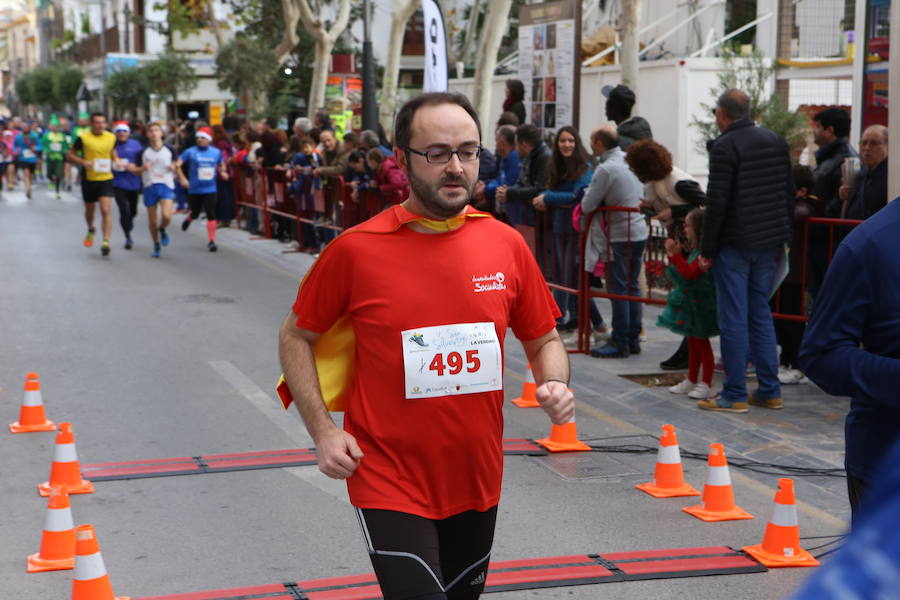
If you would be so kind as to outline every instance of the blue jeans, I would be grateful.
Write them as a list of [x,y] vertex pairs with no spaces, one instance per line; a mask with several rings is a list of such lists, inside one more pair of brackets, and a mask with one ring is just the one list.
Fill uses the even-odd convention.
[[[556,270],[551,272],[554,282],[571,288],[578,289],[580,272],[579,268],[580,264],[578,253],[578,238],[576,234],[570,233],[554,233],[555,255],[555,263]],[[562,320],[576,320],[578,316],[578,296],[561,290],[553,290],[553,296],[562,315]],[[604,325],[603,317],[592,298],[589,306],[590,310],[589,314],[591,323],[594,329],[598,329]]]
[[[613,259],[610,265],[609,282],[609,291],[613,294],[635,296],[640,296],[639,280],[646,240],[626,242],[611,242]],[[640,335],[643,303],[634,301],[612,299],[612,342],[622,352],[627,354],[631,348],[638,344]]]
[[753,394],[757,400],[766,400],[781,397],[780,383],[777,378],[778,360],[774,327],[768,301],[772,290],[778,248],[739,249],[732,247],[725,247],[720,250],[712,269],[716,285],[718,322],[721,333],[722,360],[725,370],[725,380],[721,396],[724,402],[747,402],[746,369],[748,358],[755,364],[759,389]]

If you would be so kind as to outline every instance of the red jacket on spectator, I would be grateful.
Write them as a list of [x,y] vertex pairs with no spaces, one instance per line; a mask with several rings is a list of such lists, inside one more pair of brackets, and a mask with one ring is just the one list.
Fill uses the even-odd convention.
[[398,191],[404,198],[408,195],[408,180],[406,175],[399,166],[394,157],[386,157],[378,170],[374,174],[374,179],[385,199],[388,199]]

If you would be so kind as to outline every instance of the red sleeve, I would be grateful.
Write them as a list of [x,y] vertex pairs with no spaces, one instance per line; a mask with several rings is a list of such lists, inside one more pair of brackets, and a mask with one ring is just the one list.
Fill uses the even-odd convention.
[[383,194],[388,194],[396,190],[402,190],[408,183],[405,173],[398,167],[387,168],[382,170],[383,179],[379,186]]
[[297,315],[296,325],[300,328],[319,333],[327,331],[347,310],[349,304],[351,275],[350,269],[352,254],[352,243],[348,244],[344,236],[340,236],[329,244],[314,263],[300,284],[292,311]]
[[517,233],[516,238],[517,292],[510,316],[510,326],[517,338],[523,342],[536,339],[546,334],[556,326],[556,319],[562,316],[536,261],[523,239]]
[[675,255],[669,257],[670,262],[674,265],[679,273],[687,280],[695,280],[700,278],[705,273],[700,267],[700,259],[696,260],[692,263],[688,263],[681,253],[676,253]]

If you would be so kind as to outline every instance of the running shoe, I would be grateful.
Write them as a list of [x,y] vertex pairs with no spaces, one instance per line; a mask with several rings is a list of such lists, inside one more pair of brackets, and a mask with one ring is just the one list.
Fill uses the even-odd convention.
[[689,398],[697,400],[704,400],[709,398],[711,394],[711,387],[704,382],[698,382],[688,394]]
[[90,247],[93,245],[94,241],[94,235],[95,231],[90,229],[87,233],[83,242],[84,247]]
[[168,246],[169,242],[169,237],[165,229],[161,227],[160,226],[159,230],[161,241],[162,246]]
[[191,219],[185,219],[182,223],[181,227],[182,231],[187,231],[191,223]]
[[680,395],[684,395],[688,394],[693,391],[697,384],[693,383],[688,379],[686,378],[681,382],[668,388],[668,391],[673,394]]
[[133,246],[133,240],[129,237],[127,237],[126,240],[124,247],[127,250],[131,250]]
[[56,194],[56,199],[59,200],[61,199],[61,193],[57,191]]
[[703,410],[739,413],[748,413],[748,403],[743,401],[730,402],[721,398],[721,395],[717,393],[709,398],[702,400],[698,400],[697,407]]
[[110,245],[108,240],[104,240],[101,245],[101,252],[102,256],[108,256],[110,253]]
[[786,385],[807,384],[809,383],[809,379],[805,377],[802,371],[781,366],[777,376],[781,384]]
[[151,256],[154,258],[160,258],[161,252],[160,244],[155,242],[154,247]]
[[26,191],[26,196],[29,200],[30,199],[32,198],[32,195],[31,190],[27,190],[29,191]]
[[211,240],[208,244],[208,250],[211,252],[216,252],[217,250],[217,246],[215,242]]
[[781,397],[766,399],[758,399],[751,393],[748,398],[749,404],[766,408],[778,410],[783,408],[783,400]]

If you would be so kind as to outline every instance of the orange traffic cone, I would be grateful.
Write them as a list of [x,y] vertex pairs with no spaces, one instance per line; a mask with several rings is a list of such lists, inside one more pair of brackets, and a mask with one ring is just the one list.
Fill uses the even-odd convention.
[[71,423],[60,423],[60,431],[57,435],[54,456],[48,481],[38,485],[40,496],[49,496],[52,483],[65,483],[67,494],[73,494],[94,493],[93,483],[82,479],[76,449],[74,435],[71,430]]
[[26,376],[24,388],[25,393],[20,410],[19,420],[9,425],[10,431],[16,433],[50,431],[57,429],[55,423],[46,419],[42,398],[38,374],[30,371]]
[[704,521],[718,521],[748,519],[753,519],[752,515],[735,505],[734,500],[733,490],[723,445],[719,443],[713,443],[710,447],[710,453],[708,457],[708,467],[707,478],[702,495],[702,501],[700,505],[683,508],[683,510]]
[[551,452],[591,451],[591,447],[578,440],[577,435],[577,428],[574,415],[568,424],[562,425],[553,424],[551,430],[550,438],[536,440],[536,442]]
[[699,496],[700,492],[685,482],[679,448],[674,426],[670,424],[666,424],[661,427],[663,432],[660,438],[653,482],[639,484],[635,487],[657,498],[670,497]]
[[52,488],[39,552],[28,556],[27,561],[27,572],[38,572],[56,570],[65,570],[74,568],[75,552],[75,533],[69,498],[63,483],[54,483]]
[[523,389],[520,397],[513,399],[512,402],[517,406],[525,408],[530,407],[539,407],[540,405],[536,399],[536,385],[530,363],[527,366],[526,380],[523,385]]
[[75,529],[76,544],[75,567],[71,600],[130,600],[127,598],[115,597],[92,525],[80,525]]
[[767,567],[784,567],[819,566],[819,562],[800,546],[799,530],[794,490],[794,480],[787,478],[781,478],[775,495],[773,513],[766,527],[762,543],[757,545],[745,547],[742,549]]

